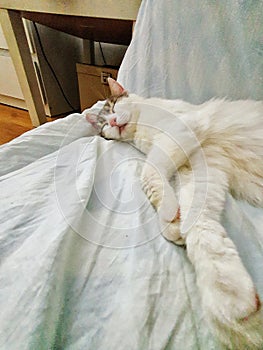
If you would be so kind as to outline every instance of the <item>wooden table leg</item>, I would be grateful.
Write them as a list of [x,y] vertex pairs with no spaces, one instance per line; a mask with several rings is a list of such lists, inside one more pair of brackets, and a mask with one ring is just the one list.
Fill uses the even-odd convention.
[[9,49],[11,58],[12,58],[18,78],[29,112],[33,126],[37,126],[46,122],[46,117],[39,87],[33,64],[27,39],[21,16],[19,12],[10,10],[0,9],[0,20],[2,27]]

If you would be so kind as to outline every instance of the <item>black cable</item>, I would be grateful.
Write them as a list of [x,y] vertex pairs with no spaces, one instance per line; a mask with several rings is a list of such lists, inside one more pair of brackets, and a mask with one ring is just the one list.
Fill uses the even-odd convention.
[[55,72],[46,55],[43,47],[42,42],[37,26],[35,22],[32,22],[35,29],[36,34],[38,39],[39,45],[43,56],[53,75],[64,98],[67,103],[72,110],[73,111],[77,110],[76,109],[70,102],[65,93],[62,86],[57,77]]
[[99,42],[99,45],[100,49],[104,64],[105,65],[107,66],[106,60],[102,49],[101,42]]

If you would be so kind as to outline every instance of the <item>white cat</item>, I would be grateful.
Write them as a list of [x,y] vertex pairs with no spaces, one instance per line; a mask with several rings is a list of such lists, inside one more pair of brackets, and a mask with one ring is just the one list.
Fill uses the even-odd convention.
[[[125,89],[110,77],[109,82],[112,94],[98,115],[87,114],[86,118],[99,132],[104,138],[131,142],[147,156],[141,179],[143,189],[152,204],[158,210],[163,237],[177,244],[185,244],[188,256],[196,271],[197,284],[200,290],[204,312],[213,328],[224,343],[232,349],[263,349],[263,331],[260,312],[260,300],[250,276],[246,270],[231,239],[227,235],[219,220],[224,206],[226,192],[229,191],[235,198],[245,200],[254,206],[263,207],[263,103],[259,101],[229,101],[215,99],[199,105],[193,105],[180,100],[144,99],[133,94],[129,95]],[[175,186],[171,185],[171,179],[174,175]]]

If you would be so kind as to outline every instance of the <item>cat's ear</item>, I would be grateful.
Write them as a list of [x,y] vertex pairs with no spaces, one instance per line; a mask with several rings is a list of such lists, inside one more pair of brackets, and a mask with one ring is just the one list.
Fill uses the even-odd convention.
[[87,121],[94,127],[97,129],[98,129],[98,116],[96,114],[92,113],[87,113],[85,116]]
[[121,84],[120,84],[112,78],[110,76],[108,79],[108,83],[110,88],[111,94],[114,96],[119,96],[124,94],[128,92],[123,88]]

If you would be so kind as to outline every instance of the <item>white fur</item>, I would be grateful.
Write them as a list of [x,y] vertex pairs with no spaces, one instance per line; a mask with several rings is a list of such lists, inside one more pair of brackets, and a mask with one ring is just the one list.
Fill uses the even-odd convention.
[[[260,315],[256,303],[256,291],[253,283],[241,260],[235,247],[220,223],[220,218],[224,205],[226,192],[229,191],[234,197],[248,201],[252,205],[263,207],[263,102],[247,100],[243,101],[212,100],[200,105],[192,105],[181,100],[143,99],[135,95],[131,95],[116,104],[115,109],[117,114],[124,110],[130,113],[128,123],[121,134],[112,128],[105,128],[105,137],[125,141],[133,141],[136,147],[148,156],[141,176],[142,187],[152,204],[159,213],[160,221],[164,237],[178,244],[186,243],[187,253],[196,270],[197,284],[201,293],[204,311],[215,332],[225,344],[234,349],[260,349],[263,343],[262,336],[263,330]],[[175,186],[171,186],[170,178],[176,175]],[[181,213],[180,222],[176,216],[179,205]],[[246,317],[248,321],[241,321]]]

